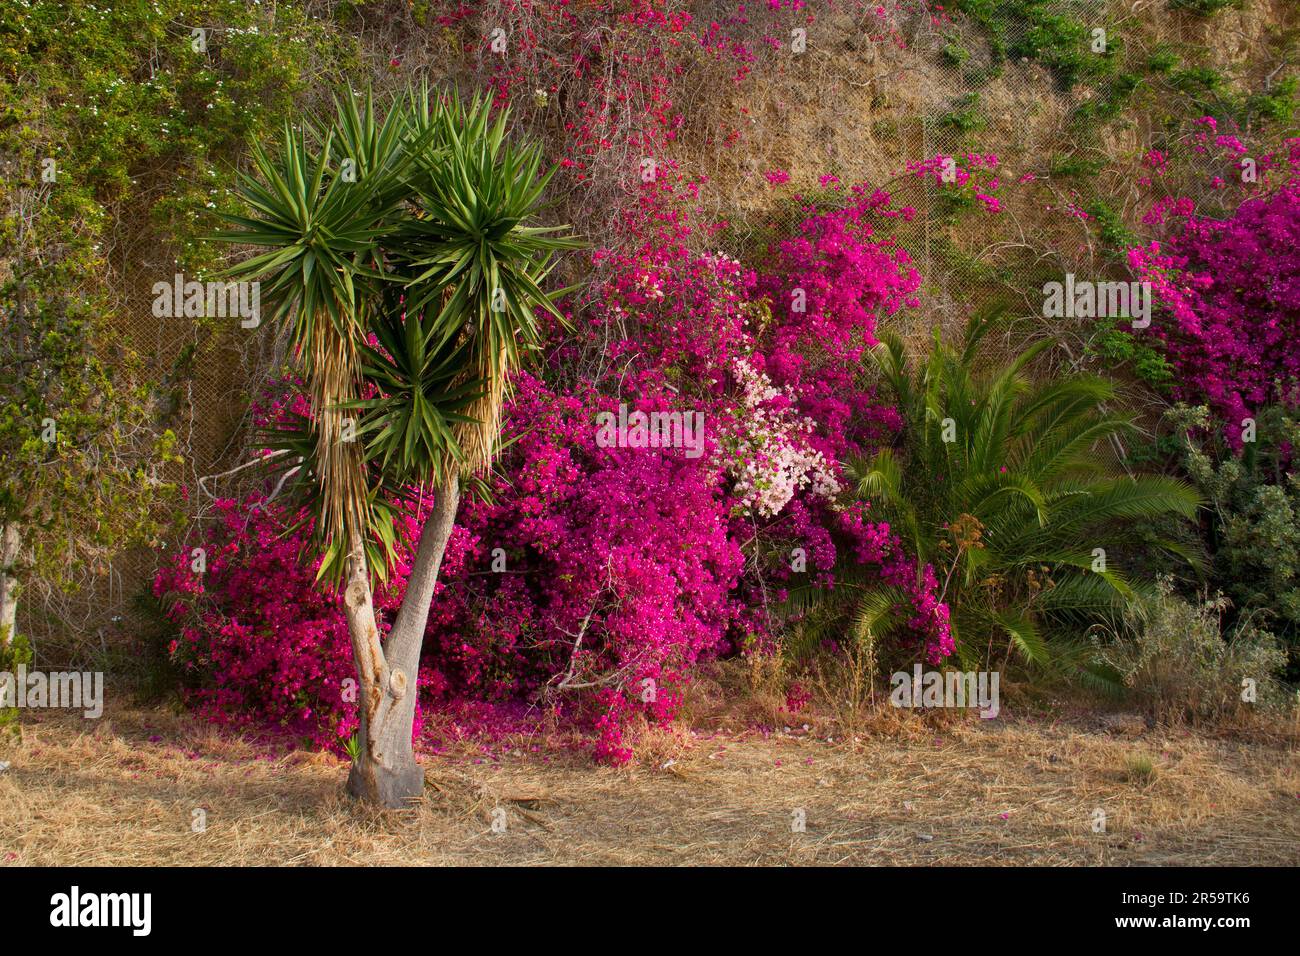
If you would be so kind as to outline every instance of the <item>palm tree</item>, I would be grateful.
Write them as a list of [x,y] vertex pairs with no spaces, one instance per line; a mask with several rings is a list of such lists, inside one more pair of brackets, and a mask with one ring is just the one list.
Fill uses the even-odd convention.
[[[1174,542],[1141,535],[1140,522],[1172,515],[1193,518],[1201,500],[1189,485],[1169,477],[1124,474],[1105,443],[1134,431],[1130,417],[1106,410],[1117,390],[1112,382],[1090,374],[1068,373],[1035,381],[1026,371],[1054,342],[1042,339],[999,366],[980,348],[987,333],[1002,317],[998,311],[985,311],[971,318],[959,348],[946,344],[936,332],[931,350],[912,370],[900,338],[886,332],[871,355],[905,420],[901,449],[885,448],[848,464],[857,497],[870,503],[873,515],[888,521],[923,567],[932,565],[947,603],[959,659],[968,669],[982,660],[986,667],[1003,644],[1038,665],[1052,660],[1049,633],[1070,642],[1090,620],[1117,614],[1147,583],[1124,572],[1114,561],[1125,546],[1155,547],[1193,559]],[[820,618],[850,614],[856,636],[879,635],[900,624],[901,595],[852,567],[836,569],[843,586]]]
[[[229,217],[236,227],[217,238],[265,249],[229,271],[231,278],[260,281],[271,319],[287,327],[307,383],[313,414],[276,435],[277,463],[308,508],[323,575],[340,582],[359,682],[360,722],[349,785],[351,794],[389,807],[421,794],[424,780],[412,748],[416,671],[437,575],[458,507],[461,479],[491,465],[508,377],[541,342],[540,309],[563,321],[552,301],[566,290],[543,292],[555,253],[580,245],[564,228],[533,225],[553,169],[542,174],[540,146],[507,140],[508,113],[477,97],[467,108],[454,93],[433,95],[427,87],[398,99],[381,120],[372,97],[345,92],[328,122],[307,122],[299,133],[286,129],[279,152],[254,151],[254,173],[240,184],[249,215]],[[370,582],[390,569],[396,544],[394,520],[415,485],[435,488],[435,507],[425,520],[401,607],[386,639],[381,641]]]

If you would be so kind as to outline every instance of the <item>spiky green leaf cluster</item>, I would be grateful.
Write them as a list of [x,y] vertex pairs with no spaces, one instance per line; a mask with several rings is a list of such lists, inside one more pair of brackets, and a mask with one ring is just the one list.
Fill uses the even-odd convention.
[[285,483],[308,508],[326,574],[338,576],[354,543],[364,539],[369,567],[382,574],[394,559],[394,518],[402,504],[402,489],[412,484],[442,484],[451,476],[474,471],[492,458],[505,379],[542,340],[539,310],[559,316],[553,300],[566,290],[543,291],[557,252],[579,246],[566,227],[535,224],[552,171],[543,171],[539,146],[509,140],[509,113],[478,97],[466,106],[454,91],[432,91],[426,86],[398,97],[383,112],[372,97],[348,90],[335,99],[333,115],[284,130],[277,149],[253,151],[253,169],[239,189],[247,213],[229,218],[232,228],[215,237],[257,250],[227,272],[230,279],[260,282],[263,317],[287,330],[312,400],[312,416],[285,424],[271,440],[280,468],[296,469]]
[[[903,445],[849,463],[857,497],[870,502],[872,516],[889,522],[922,566],[932,565],[950,609],[953,632],[962,662],[998,665],[1011,649],[1038,665],[1052,661],[1053,635],[1062,650],[1094,620],[1119,614],[1126,600],[1150,586],[1142,572],[1137,526],[1148,519],[1194,516],[1201,501],[1193,488],[1171,477],[1125,474],[1110,442],[1133,432],[1132,418],[1114,411],[1115,385],[1106,379],[1080,372],[1030,374],[1054,342],[1042,338],[999,366],[982,347],[986,334],[1005,317],[987,310],[972,318],[961,341],[950,345],[936,333],[930,351],[911,362],[901,339],[885,332],[873,354],[874,364],[904,416]],[[879,634],[891,626],[879,586],[847,566],[835,572],[846,587],[850,620]],[[1176,541],[1160,539],[1153,546],[1172,552],[1180,550]]]

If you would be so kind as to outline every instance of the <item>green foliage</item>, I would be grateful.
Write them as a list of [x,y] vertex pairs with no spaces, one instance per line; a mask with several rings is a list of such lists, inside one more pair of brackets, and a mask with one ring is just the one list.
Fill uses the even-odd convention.
[[[168,468],[179,461],[176,435],[168,429],[174,383],[132,350],[121,329],[116,248],[144,230],[171,237],[182,267],[200,270],[210,260],[195,239],[208,213],[226,202],[227,168],[240,152],[250,130],[288,113],[295,96],[306,87],[304,52],[316,45],[331,49],[324,24],[311,19],[297,2],[261,7],[232,0],[125,0],[110,5],[21,3],[0,6],[0,307],[5,332],[0,342],[0,520],[22,528],[19,581],[71,589],[87,575],[107,573],[109,560],[129,543],[155,541],[164,529],[163,511],[176,492]],[[201,51],[191,30],[207,24]]]
[[[901,340],[887,333],[872,355],[904,418],[904,446],[850,464],[858,498],[871,502],[872,514],[887,520],[921,562],[933,565],[950,608],[958,653],[966,666],[991,657],[1003,645],[1039,665],[1053,662],[1049,637],[1070,638],[1086,622],[1115,617],[1144,586],[1120,566],[1125,546],[1135,543],[1134,522],[1158,516],[1193,517],[1200,499],[1182,482],[1158,476],[1129,477],[1107,462],[1106,441],[1132,433],[1131,419],[1109,409],[1116,396],[1112,382],[1074,372],[1035,381],[1028,370],[1052,346],[1051,340],[1039,340],[1005,363],[990,362],[980,343],[1001,317],[989,311],[972,317],[963,340],[955,347],[936,336],[931,350],[911,367]],[[1174,541],[1158,540],[1146,544],[1177,551]],[[859,604],[859,614],[868,613],[873,595]]]
[[1072,153],[1065,156],[1054,156],[1050,168],[1050,175],[1054,177],[1081,177],[1094,176],[1103,170],[1106,165],[1105,160],[1100,158],[1086,159],[1082,153]]
[[1300,87],[1300,78],[1287,77],[1268,90],[1253,94],[1246,98],[1242,111],[1250,118],[1257,117],[1267,122],[1276,123],[1288,123],[1293,120],[1297,107],[1297,91]]
[[62,269],[19,247],[10,263],[14,275],[0,284],[0,310],[5,316],[4,336],[0,336],[0,524],[19,527],[20,555],[10,571],[21,583],[35,574],[69,589],[85,574],[105,574],[112,557],[128,544],[156,538],[163,526],[157,507],[173,498],[175,489],[166,477],[166,466],[178,461],[175,434],[160,423],[155,394],[144,384],[137,357],[104,341],[80,305],[48,284]]
[[[981,291],[993,295],[1013,280],[1012,271],[1007,267],[967,253],[954,242],[949,235],[938,235],[932,241],[931,255],[962,287],[972,299],[978,299]],[[941,216],[946,213],[952,215],[973,207],[984,208],[969,190],[952,189],[940,191],[935,200],[937,213]]]
[[[551,300],[560,293],[546,294],[539,285],[553,269],[552,258],[559,250],[579,248],[580,242],[560,236],[568,227],[532,225],[554,170],[543,172],[540,143],[513,144],[505,136],[510,113],[506,109],[495,113],[491,98],[476,98],[467,108],[453,94],[433,113],[434,143],[446,144],[446,156],[427,165],[413,180],[415,202],[422,214],[405,218],[398,236],[397,257],[409,270],[410,309],[418,310],[440,303],[443,329],[460,328],[457,323],[469,320],[471,365],[486,383],[503,358],[508,367],[518,367],[522,351],[539,349],[543,334],[535,307],[564,322]],[[439,302],[445,291],[451,293],[446,302]]]
[[1180,61],[1178,54],[1168,47],[1161,45],[1152,51],[1147,58],[1145,66],[1149,73],[1160,75],[1170,74],[1178,65]]
[[1300,679],[1300,478],[1294,470],[1294,450],[1300,447],[1300,415],[1274,406],[1257,413],[1256,441],[1245,443],[1241,454],[1232,454],[1222,441],[1205,437],[1214,427],[1207,408],[1178,405],[1168,415],[1181,434],[1183,463],[1190,477],[1209,501],[1206,536],[1212,556],[1211,583],[1231,599],[1236,617],[1257,617],[1287,645],[1291,656],[1288,678]]
[[1088,354],[1100,359],[1108,367],[1126,365],[1143,381],[1158,391],[1166,391],[1173,383],[1173,370],[1162,352],[1155,348],[1145,340],[1117,327],[1124,320],[1108,317],[1097,320],[1094,335],[1088,345]]
[[[251,132],[290,113],[296,95],[306,87],[306,52],[319,47],[343,61],[345,56],[325,23],[311,19],[298,3],[278,3],[273,10],[233,0],[126,0],[109,5],[9,4],[0,13],[0,107],[7,119],[0,136],[21,177],[37,176],[43,158],[55,159],[58,176],[42,229],[98,233],[127,208],[148,213],[158,231],[176,236],[186,264],[199,262],[193,240],[206,226],[202,212],[223,203],[229,178],[224,168],[238,155]],[[205,26],[201,52],[191,30]],[[81,252],[90,256],[92,239]]]
[[1126,777],[1132,782],[1147,786],[1156,779],[1156,766],[1149,756],[1137,754],[1131,754],[1126,757],[1125,764]]
[[949,111],[936,118],[935,125],[941,129],[950,129],[961,134],[969,134],[984,128],[986,122],[980,109],[980,98],[978,93],[970,92],[960,97]]
[[439,312],[430,308],[413,313],[404,320],[399,286],[384,290],[387,301],[371,323],[377,346],[363,345],[361,375],[378,389],[375,397],[356,401],[352,407],[362,410],[360,436],[373,436],[370,445],[382,471],[398,483],[421,480],[423,464],[449,453],[459,460],[463,454],[451,429],[458,423],[474,424],[466,412],[484,393],[480,378],[466,378],[464,371],[470,359],[469,341],[443,335],[438,323]]
[[1096,54],[1090,50],[1091,31],[1097,25],[1084,22],[1055,0],[954,0],[950,8],[967,15],[985,29],[995,58],[1026,59],[1039,63],[1052,71],[1061,87],[1067,90],[1079,82],[1094,80],[1112,74],[1114,53],[1109,40],[1107,54]]
[[1126,225],[1121,215],[1112,208],[1105,200],[1097,199],[1088,204],[1087,211],[1093,218],[1097,226],[1100,239],[1117,257],[1125,250],[1138,243],[1137,237]]
[[1253,680],[1257,707],[1270,710],[1284,705],[1288,697],[1277,676],[1286,659],[1274,636],[1256,626],[1251,619],[1240,619],[1234,627],[1224,628],[1228,601],[1220,595],[1191,603],[1176,594],[1171,580],[1162,577],[1154,593],[1126,607],[1121,628],[1106,640],[1101,633],[1092,634],[1093,666],[1122,685],[1128,695],[1151,710],[1158,718],[1177,717],[1216,719],[1235,713],[1252,705],[1242,700],[1243,680]]
[[353,733],[344,744],[344,751],[349,760],[355,762],[360,759],[360,730]]
[[1222,74],[1210,67],[1189,67],[1169,73],[1168,81],[1171,88],[1186,96],[1191,102],[1196,110],[1222,116],[1229,91],[1227,80]]
[[[1095,137],[1098,125],[1119,120],[1139,92],[1146,91],[1160,110],[1176,106],[1179,112],[1233,120],[1244,129],[1261,122],[1288,123],[1294,116],[1296,84],[1285,78],[1267,90],[1238,91],[1221,72],[1204,65],[1179,66],[1182,60],[1176,51],[1163,43],[1146,54],[1127,48],[1120,30],[1108,24],[1097,24],[1085,13],[1091,7],[1062,0],[955,0],[949,8],[967,15],[986,32],[995,62],[1004,59],[1033,61],[1051,70],[1063,91],[1083,83],[1096,93],[1078,106],[1072,117],[1072,132],[1076,139]],[[1206,17],[1236,3],[1240,0],[1169,0],[1170,8]],[[1092,32],[1098,25],[1106,29],[1106,48],[1102,54],[1091,49]],[[1278,49],[1276,56],[1282,61],[1294,60],[1289,49]]]
[[1253,92],[1240,90],[1234,87],[1223,74],[1209,67],[1194,67],[1171,72],[1168,76],[1169,87],[1189,98],[1194,112],[1213,115],[1221,120],[1230,119],[1243,128],[1257,127],[1261,124],[1277,124],[1288,125],[1292,123],[1297,106],[1297,90],[1300,84],[1295,77],[1284,78],[1269,88]]
[[1124,72],[1116,76],[1107,84],[1101,94],[1089,100],[1077,109],[1074,119],[1075,123],[1086,122],[1106,122],[1119,117],[1143,83],[1142,78],[1136,74]]
[[1240,0],[1169,0],[1169,9],[1184,11],[1203,16],[1210,16],[1229,7],[1240,6]]
[[[2,632],[8,628],[0,628],[0,674],[6,672],[15,673],[19,665],[31,665],[33,657],[30,645],[22,635],[9,635]],[[19,715],[17,707],[0,707],[0,734],[16,730]]]

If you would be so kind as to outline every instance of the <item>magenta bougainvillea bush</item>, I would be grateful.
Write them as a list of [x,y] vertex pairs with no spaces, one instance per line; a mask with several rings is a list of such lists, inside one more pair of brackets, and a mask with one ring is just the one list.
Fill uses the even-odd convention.
[[[644,237],[637,246],[593,250],[593,279],[544,366],[517,377],[506,413],[510,444],[485,496],[463,502],[434,600],[419,683],[425,709],[472,700],[541,706],[589,730],[595,756],[618,763],[631,757],[624,733],[631,720],[671,720],[697,662],[762,646],[780,626],[783,590],[798,573],[829,589],[841,549],[912,595],[915,651],[937,661],[952,650],[932,571],[916,567],[887,525],[838,510],[844,457],[892,439],[900,419],[855,375],[879,319],[914,303],[920,278],[903,250],[877,234],[878,225],[911,212],[892,208],[888,195],[861,187],[847,191],[844,206],[821,211],[809,205],[795,234],[775,243],[760,272],[691,241],[717,231],[683,214],[692,185],[648,184],[627,218],[629,234]],[[340,748],[355,728],[355,702],[346,692],[352,668],[338,594],[316,585],[313,566],[298,559],[306,535],[280,502],[254,498],[220,501],[217,520],[206,531],[207,568],[196,572],[189,548],[160,571],[154,587],[178,628],[172,656],[196,677],[191,695],[202,713],[216,720],[282,727],[323,746]],[[671,448],[637,442],[635,429],[603,433],[597,421],[630,422],[638,415],[677,415],[686,427]],[[401,601],[410,541],[394,573],[376,596],[382,620]],[[254,417],[268,421],[287,403],[301,413],[302,398],[291,382]],[[795,547],[811,556],[806,570],[793,571],[787,557]]]
[[[357,727],[354,668],[340,594],[315,583],[319,561],[303,560],[307,534],[290,530],[298,516],[256,494],[242,500],[220,499],[199,543],[173,556],[156,574],[153,589],[177,630],[167,650],[187,680],[189,700],[204,718],[214,723],[282,730],[318,745],[340,750]],[[374,593],[382,627],[389,625],[402,597],[413,549],[401,546],[394,576]],[[458,527],[443,561],[449,574],[456,574],[470,553],[468,534]],[[408,539],[419,526],[413,514],[401,522]],[[421,690],[436,686],[436,674],[420,673]],[[423,497],[419,506],[427,509],[432,501]]]
[[[1228,426],[1225,433],[1233,444],[1239,446],[1242,422],[1291,391],[1300,375],[1300,357],[1294,345],[1300,338],[1300,169],[1300,140],[1289,140],[1284,150],[1252,159],[1236,135],[1221,132],[1213,117],[1203,117],[1190,148],[1194,153],[1224,155],[1248,183],[1232,185],[1246,196],[1227,214],[1201,213],[1191,198],[1177,194],[1160,197],[1145,220],[1168,235],[1129,249],[1129,263],[1140,278],[1150,283],[1160,309],[1149,330],[1133,332],[1155,336],[1174,371],[1172,388],[1178,398],[1207,406]],[[1163,176],[1171,160],[1164,152],[1153,152],[1147,156],[1147,185]],[[1229,188],[1217,173],[1210,184],[1216,191]]]

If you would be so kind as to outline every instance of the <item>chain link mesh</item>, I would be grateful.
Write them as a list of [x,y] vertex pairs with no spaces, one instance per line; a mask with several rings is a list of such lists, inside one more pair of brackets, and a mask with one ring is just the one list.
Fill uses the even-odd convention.
[[[802,218],[793,194],[811,195],[819,174],[832,173],[844,183],[866,182],[887,188],[897,206],[912,206],[918,213],[911,221],[895,221],[891,232],[923,275],[922,305],[890,320],[907,341],[920,342],[935,328],[954,331],[979,297],[1009,296],[1033,310],[1046,259],[1053,270],[1097,268],[1096,252],[1086,248],[1063,253],[1061,244],[1010,202],[997,223],[978,210],[955,224],[944,219],[936,187],[900,171],[910,162],[959,153],[975,140],[1013,167],[1005,182],[1023,170],[1041,167],[1060,147],[1070,98],[1056,90],[1048,70],[1019,62],[997,71],[979,26],[937,22],[927,5],[919,2],[896,22],[896,36],[889,36],[869,7],[828,13],[810,35],[807,52],[798,58],[769,52],[752,64],[752,76],[742,87],[720,88],[713,73],[679,100],[680,111],[721,110],[748,123],[736,145],[699,141],[680,151],[683,172],[710,177],[699,204],[701,216],[727,220],[726,252],[753,260],[772,237],[793,234]],[[194,541],[216,498],[242,494],[257,480],[253,472],[232,470],[250,459],[252,448],[247,419],[249,398],[287,359],[272,329],[243,330],[234,319],[219,325],[153,315],[153,283],[172,280],[166,252],[147,231],[122,250],[117,335],[174,385],[175,425],[186,461],[174,478],[188,489],[180,538],[118,557],[108,575],[69,595],[52,586],[22,606],[20,626],[37,643],[59,641],[71,658],[107,652],[114,641],[152,625],[136,600],[151,583],[161,553]],[[1104,22],[1105,0],[1057,0],[1056,9],[1083,22]],[[789,186],[773,190],[760,174],[775,167],[791,171]],[[956,40],[971,54],[963,63],[945,52]],[[698,4],[697,19],[708,19],[713,4]],[[1092,195],[1072,197],[1082,205]]]

